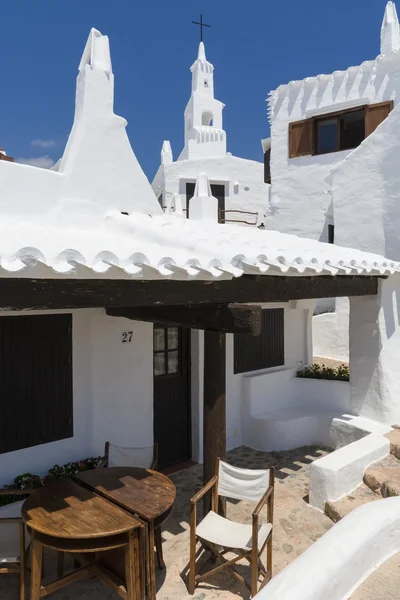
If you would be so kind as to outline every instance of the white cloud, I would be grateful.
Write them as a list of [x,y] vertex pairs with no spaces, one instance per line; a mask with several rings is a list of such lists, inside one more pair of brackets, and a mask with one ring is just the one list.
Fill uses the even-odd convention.
[[38,138],[31,141],[31,146],[36,147],[44,148],[48,148],[56,146],[56,141],[52,139],[42,139]]
[[50,156],[46,155],[46,156],[37,157],[33,158],[15,158],[15,162],[42,168],[48,169],[52,167],[55,162]]

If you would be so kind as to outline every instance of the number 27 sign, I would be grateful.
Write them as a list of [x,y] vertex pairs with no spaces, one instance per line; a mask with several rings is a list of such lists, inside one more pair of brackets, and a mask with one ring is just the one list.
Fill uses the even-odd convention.
[[133,332],[131,331],[125,331],[123,332],[122,333],[122,343],[130,343],[132,342]]

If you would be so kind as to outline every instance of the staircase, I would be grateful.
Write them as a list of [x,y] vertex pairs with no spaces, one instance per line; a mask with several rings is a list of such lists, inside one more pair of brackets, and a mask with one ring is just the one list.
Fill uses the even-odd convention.
[[353,510],[361,505],[391,496],[400,496],[400,427],[396,426],[393,431],[385,435],[390,440],[390,454],[384,459],[370,466],[364,473],[364,483],[361,485],[349,495],[336,502],[327,502],[325,506],[325,513],[332,521],[337,522],[339,521]]

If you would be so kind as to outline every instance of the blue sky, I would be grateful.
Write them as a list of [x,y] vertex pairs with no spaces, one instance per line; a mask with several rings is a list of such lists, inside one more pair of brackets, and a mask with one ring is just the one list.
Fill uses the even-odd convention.
[[229,152],[247,158],[262,160],[260,139],[269,135],[265,99],[270,90],[291,80],[346,68],[379,55],[379,36],[386,0],[336,0],[332,2],[317,0],[290,0],[275,2],[268,0],[150,0],[146,2],[130,0],[15,0],[0,4],[1,73],[0,112],[0,145],[16,158],[41,159],[47,155],[49,164],[61,155],[73,121],[75,86],[77,68],[90,28],[94,27],[110,37],[115,85],[115,112],[127,119],[131,144],[147,176],[152,179],[159,165],[159,155],[163,139],[170,139],[175,157],[180,153],[183,141],[183,112],[190,93],[190,66],[196,57],[199,38],[198,28],[190,24],[202,13],[205,21],[213,26],[205,31],[206,56],[214,65],[216,97],[227,105],[224,110],[224,127],[227,132]]

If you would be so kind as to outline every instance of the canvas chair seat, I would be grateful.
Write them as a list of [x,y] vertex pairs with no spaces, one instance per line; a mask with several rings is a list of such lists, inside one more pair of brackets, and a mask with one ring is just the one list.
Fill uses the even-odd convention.
[[[196,528],[196,532],[197,536],[204,540],[225,548],[241,550],[252,550],[252,525],[243,524],[231,521],[219,515],[211,510]],[[267,523],[259,526],[258,541],[258,547],[261,548],[264,544],[272,530],[272,523]]]
[[[18,562],[20,558],[20,541],[18,524],[9,523],[1,524],[0,531],[0,563]],[[0,508],[0,518],[20,518],[23,501],[18,501]]]

